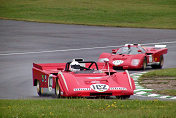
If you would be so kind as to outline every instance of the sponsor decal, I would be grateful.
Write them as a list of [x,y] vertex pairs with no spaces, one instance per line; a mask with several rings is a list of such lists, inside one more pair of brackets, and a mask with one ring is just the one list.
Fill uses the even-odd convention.
[[47,75],[42,75],[42,82],[47,82]]
[[122,87],[111,87],[110,90],[128,90],[126,88]]
[[44,82],[44,75],[42,75],[42,82]]
[[115,66],[117,66],[123,63],[125,61],[121,60],[116,60],[112,62]]
[[109,88],[109,86],[105,84],[93,84],[89,87],[92,89],[98,92],[104,92],[108,90]]
[[92,89],[90,88],[75,88],[72,90],[77,91],[87,91]]

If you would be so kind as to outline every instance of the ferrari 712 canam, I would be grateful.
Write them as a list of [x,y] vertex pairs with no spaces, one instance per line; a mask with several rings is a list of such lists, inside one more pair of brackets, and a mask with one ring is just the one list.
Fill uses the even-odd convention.
[[37,86],[37,92],[39,96],[46,94],[55,94],[55,96],[60,97],[89,97],[110,96],[115,96],[119,98],[124,98],[122,99],[129,98],[131,94],[132,96],[135,89],[135,85],[133,80],[130,76],[127,70],[123,72],[117,72],[114,70],[109,68],[109,64],[108,60],[104,60],[104,63],[97,63],[94,61],[85,61],[82,59],[73,59],[73,61],[65,63],[55,63],[37,64],[33,63],[33,86]]

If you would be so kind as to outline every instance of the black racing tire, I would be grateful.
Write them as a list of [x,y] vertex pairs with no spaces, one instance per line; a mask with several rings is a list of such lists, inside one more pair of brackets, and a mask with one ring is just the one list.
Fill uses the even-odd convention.
[[117,99],[129,99],[130,97],[130,95],[124,95],[120,96],[116,96]]
[[41,85],[39,80],[37,80],[37,92],[39,96],[43,95],[41,93]]
[[164,58],[162,54],[160,57],[160,60],[159,65],[152,65],[151,67],[154,69],[161,69],[162,68],[164,63]]
[[56,81],[55,92],[56,97],[58,98],[62,97],[60,95],[60,87],[58,81]]
[[145,70],[147,66],[147,60],[145,56],[144,58],[142,68],[142,70]]

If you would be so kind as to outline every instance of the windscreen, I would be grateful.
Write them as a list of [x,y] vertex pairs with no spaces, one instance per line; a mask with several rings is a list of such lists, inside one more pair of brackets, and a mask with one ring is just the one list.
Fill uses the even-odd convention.
[[141,50],[139,48],[135,47],[124,47],[120,48],[117,52],[117,54],[128,54],[133,55],[143,53],[143,50],[142,52],[138,52],[138,50]]

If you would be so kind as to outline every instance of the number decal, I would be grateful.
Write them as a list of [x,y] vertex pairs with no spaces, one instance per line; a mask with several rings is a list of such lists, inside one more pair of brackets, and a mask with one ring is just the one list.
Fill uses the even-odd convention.
[[103,92],[108,90],[109,88],[109,86],[105,84],[93,84],[89,87],[92,87],[90,88],[98,92]]
[[121,60],[116,60],[112,62],[115,66],[117,66],[123,63],[125,61]]

